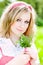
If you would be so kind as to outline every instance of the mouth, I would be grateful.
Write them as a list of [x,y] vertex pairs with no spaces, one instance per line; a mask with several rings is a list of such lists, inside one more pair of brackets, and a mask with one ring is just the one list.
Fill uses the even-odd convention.
[[15,28],[19,31],[24,31],[18,28]]

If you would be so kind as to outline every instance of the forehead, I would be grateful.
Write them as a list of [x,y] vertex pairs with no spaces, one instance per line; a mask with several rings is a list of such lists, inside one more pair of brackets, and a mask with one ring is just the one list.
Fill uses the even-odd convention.
[[18,18],[26,19],[30,19],[30,12],[28,11],[24,11],[26,10],[22,11],[19,13],[18,14],[15,18],[17,19]]

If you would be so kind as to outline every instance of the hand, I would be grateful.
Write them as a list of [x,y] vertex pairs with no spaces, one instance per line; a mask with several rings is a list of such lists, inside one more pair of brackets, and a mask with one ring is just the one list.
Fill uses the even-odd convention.
[[31,55],[29,56],[35,60],[37,59],[38,55],[37,50],[34,44],[33,43],[31,47],[27,47],[26,50],[27,48],[27,52],[24,53]]

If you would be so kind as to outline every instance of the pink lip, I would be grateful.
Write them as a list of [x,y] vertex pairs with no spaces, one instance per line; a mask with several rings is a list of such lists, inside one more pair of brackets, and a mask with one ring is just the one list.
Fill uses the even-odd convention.
[[16,28],[17,30],[22,31],[21,29]]

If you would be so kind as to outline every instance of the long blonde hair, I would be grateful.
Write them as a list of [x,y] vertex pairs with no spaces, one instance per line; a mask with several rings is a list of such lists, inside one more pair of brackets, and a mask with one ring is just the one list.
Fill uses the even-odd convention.
[[[1,37],[9,37],[9,34],[10,34],[10,26],[13,22],[16,17],[19,13],[22,12],[22,10],[24,11],[25,10],[30,12],[30,25],[26,31],[26,32],[24,33],[25,35],[29,36],[29,35],[32,35],[33,36],[34,33],[34,29],[33,28],[34,28],[35,22],[34,21],[35,21],[35,12],[34,9],[32,8],[32,11],[31,12],[28,10],[28,8],[24,6],[16,6],[16,7],[13,6],[14,5],[14,3],[9,5],[5,10],[3,13],[1,17],[1,22],[0,22],[0,35]],[[23,3],[26,4],[27,7],[27,3],[24,2],[18,2],[18,3]],[[31,5],[28,5],[31,6]],[[33,15],[34,12],[34,15]],[[13,6],[13,7],[12,6]]]

